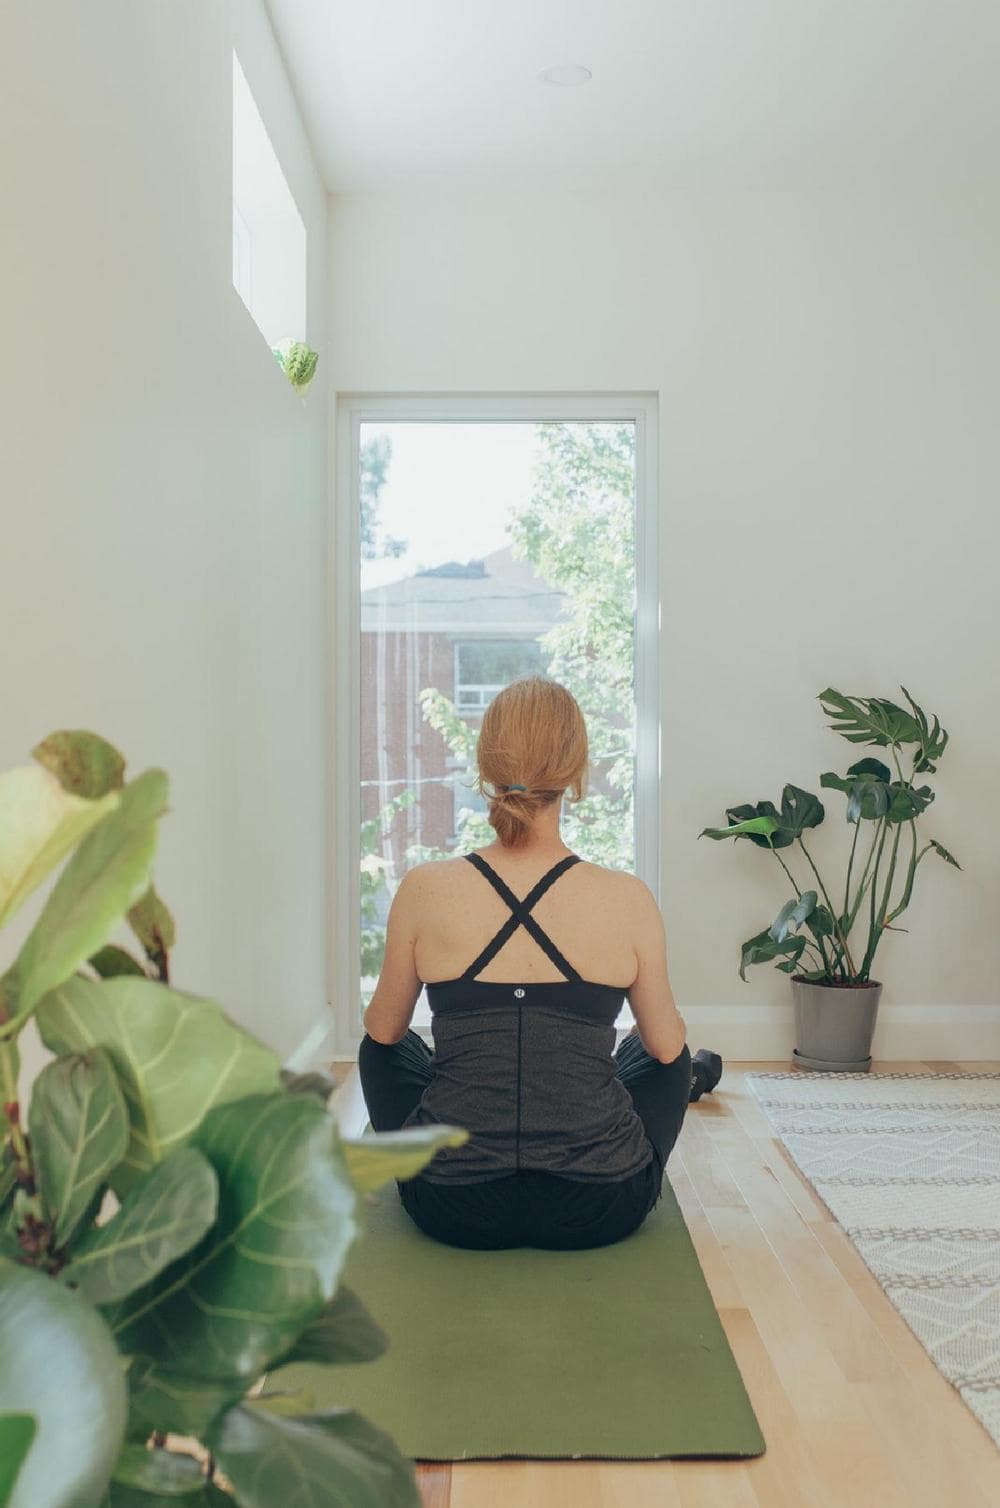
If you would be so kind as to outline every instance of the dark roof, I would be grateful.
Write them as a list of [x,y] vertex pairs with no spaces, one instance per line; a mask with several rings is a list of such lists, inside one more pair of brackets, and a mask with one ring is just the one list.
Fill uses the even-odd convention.
[[537,576],[529,562],[515,557],[508,546],[475,561],[447,562],[386,585],[369,588],[361,593],[361,632],[387,631],[489,633],[499,636],[534,636],[545,632],[559,620],[565,595]]

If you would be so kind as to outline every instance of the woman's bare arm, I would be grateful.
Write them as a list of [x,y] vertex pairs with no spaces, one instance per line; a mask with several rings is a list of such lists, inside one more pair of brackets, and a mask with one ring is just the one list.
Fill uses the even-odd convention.
[[665,933],[662,917],[652,892],[641,880],[635,879],[632,899],[635,930],[635,945],[638,968],[636,978],[627,993],[641,1041],[651,1055],[661,1062],[672,1062],[681,1052],[686,1040],[686,1027],[674,1001],[668,973]]
[[414,955],[416,935],[416,897],[411,875],[405,874],[400,884],[389,911],[384,959],[377,986],[363,1018],[367,1034],[378,1042],[390,1044],[400,1040],[408,1029],[422,986],[416,971]]

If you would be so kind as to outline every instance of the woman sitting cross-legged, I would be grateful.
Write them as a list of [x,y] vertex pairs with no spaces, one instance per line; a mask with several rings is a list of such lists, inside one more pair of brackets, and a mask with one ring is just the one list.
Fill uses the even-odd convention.
[[[559,824],[562,795],[582,796],[588,756],[585,722],[573,696],[554,681],[533,676],[513,683],[495,697],[484,717],[478,744],[479,784],[487,796],[496,842],[464,857],[421,865],[406,873],[390,909],[383,969],[367,1012],[358,1065],[371,1123],[378,1132],[439,1122],[469,1128],[467,1143],[440,1153],[422,1175],[400,1185],[401,1201],[418,1228],[445,1243],[468,1248],[584,1248],[611,1244],[634,1232],[658,1200],[665,1163],[679,1133],[688,1102],[719,1081],[721,1058],[702,1051],[693,1064],[668,979],[663,924],[652,894],[639,878],[580,860],[561,840]],[[434,1052],[408,1027],[423,984],[432,1010]],[[616,1020],[627,995],[637,1025],[613,1053]]]

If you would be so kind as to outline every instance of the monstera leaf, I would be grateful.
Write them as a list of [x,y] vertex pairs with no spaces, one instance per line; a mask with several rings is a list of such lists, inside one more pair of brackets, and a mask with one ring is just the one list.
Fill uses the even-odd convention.
[[60,1248],[71,1239],[126,1151],[129,1136],[128,1115],[124,1099],[108,1054],[99,1048],[82,1055],[69,1055],[47,1065],[37,1077],[32,1094],[29,1126],[40,1191],[48,1219],[54,1225],[55,1243]]
[[706,828],[698,835],[710,837],[715,840],[745,836],[761,847],[772,847],[771,836],[780,828],[776,810],[771,803],[761,802],[755,807],[748,805],[727,809],[727,816],[734,820],[726,828]]
[[107,1050],[129,1106],[130,1143],[111,1180],[116,1192],[124,1192],[137,1177],[190,1138],[204,1115],[214,1106],[258,1092],[274,1091],[279,1085],[279,1064],[273,1053],[239,1028],[212,1002],[178,992],[147,978],[117,977],[100,983],[76,976],[48,995],[38,1010],[38,1026],[46,1046],[56,1053],[82,1052],[99,1045]]
[[114,792],[95,802],[67,793],[53,774],[39,767],[27,766],[0,773],[0,928],[4,925],[72,848],[116,806],[119,798]]
[[732,825],[726,828],[706,828],[701,835],[717,839],[745,836],[760,847],[778,849],[790,846],[806,828],[818,826],[824,819],[824,809],[817,797],[791,784],[784,786],[780,813],[772,802],[765,801],[728,808],[726,814]]
[[84,730],[65,730],[52,733],[32,750],[33,757],[56,777],[65,790],[82,797],[95,799],[122,788],[124,782],[125,760],[116,748],[98,735]]
[[208,1438],[215,1456],[234,1489],[242,1508],[324,1508],[341,1508],[420,1508],[421,1500],[411,1462],[403,1458],[389,1436],[350,1410],[286,1418],[260,1407],[240,1405],[226,1412]]
[[125,1428],[126,1399],[122,1360],[101,1317],[85,1300],[45,1275],[0,1259],[0,1415],[19,1414],[31,1416],[38,1426],[34,1441],[21,1465],[9,1501],[9,1508],[91,1508],[100,1500],[121,1447]]
[[782,908],[767,934],[777,943],[783,942],[790,934],[798,929],[816,909],[817,895],[816,891],[805,891],[799,898],[788,901]]
[[208,1379],[255,1378],[273,1358],[287,1353],[305,1326],[315,1319],[334,1295],[344,1256],[356,1232],[355,1199],[334,1123],[313,1096],[258,1095],[209,1111],[191,1141],[214,1167],[219,1183],[219,1217],[203,1241],[152,1282],[105,1312],[121,1350],[182,1374]]
[[886,747],[898,747],[911,744],[918,745],[914,760],[914,773],[933,772],[947,744],[948,735],[935,716],[931,725],[925,713],[912,699],[905,687],[901,687],[911,710],[906,710],[885,699],[846,696],[831,688],[821,693],[819,699],[833,729],[851,742]]
[[62,874],[2,987],[17,1017],[24,1019],[47,992],[60,984],[106,941],[108,934],[147,885],[155,849],[158,820],[167,807],[167,779],[163,772],[152,770],[132,781],[122,792],[116,806],[83,840]]
[[74,1247],[71,1262],[60,1272],[61,1279],[79,1290],[94,1303],[107,1304],[120,1300],[156,1277],[163,1268],[189,1251],[205,1234],[216,1217],[218,1188],[213,1167],[201,1153],[191,1146],[178,1148],[132,1186],[114,1217],[102,1225],[92,1227]]
[[779,941],[774,938],[768,930],[743,943],[739,973],[742,980],[746,982],[746,970],[748,966],[759,963],[771,962],[780,957],[785,960],[776,966],[783,972],[792,973],[797,968],[799,960],[806,946],[806,938],[800,934],[786,937]]

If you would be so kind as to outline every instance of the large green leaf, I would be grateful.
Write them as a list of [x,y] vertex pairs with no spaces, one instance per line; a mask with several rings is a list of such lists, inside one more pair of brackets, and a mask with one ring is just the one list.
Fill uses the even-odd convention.
[[[776,816],[766,815],[758,815],[734,823],[724,828],[705,828],[698,836],[708,836],[716,841],[732,837],[753,836],[765,840],[778,829],[779,823]],[[772,846],[765,841],[763,846]]]
[[279,1086],[279,1064],[274,1054],[229,1020],[215,1003],[181,993],[150,979],[122,977],[100,983],[76,976],[48,995],[38,1010],[38,1026],[46,1046],[57,1053],[83,1051],[100,1044],[108,1050],[129,1106],[130,1140],[126,1157],[116,1170],[111,1184],[119,1193],[173,1149],[191,1139],[205,1114],[213,1107],[254,1093],[274,1091]]
[[79,1288],[93,1303],[106,1304],[118,1301],[151,1280],[169,1263],[181,1257],[203,1237],[216,1218],[218,1185],[213,1167],[199,1150],[189,1146],[177,1149],[133,1185],[113,1219],[88,1231],[73,1249],[72,1259],[61,1275],[63,1280]]
[[37,1424],[33,1415],[13,1413],[0,1416],[0,1508],[5,1508],[12,1496],[14,1485],[22,1464],[28,1453],[37,1429]]
[[727,808],[726,815],[732,825],[727,828],[707,829],[701,834],[718,839],[744,836],[759,847],[778,849],[790,846],[805,828],[818,826],[824,820],[824,809],[817,797],[791,784],[786,784],[782,794],[782,803],[780,813],[772,802],[764,801]]
[[170,1496],[112,1482],[101,1508],[234,1508],[234,1498],[206,1480],[200,1489],[180,1496]]
[[37,766],[27,766],[0,773],[0,928],[7,922],[25,900],[78,842],[118,804],[119,796],[113,793],[98,801],[89,801],[67,793],[53,774]]
[[231,1482],[241,1508],[347,1508],[420,1508],[421,1498],[411,1462],[403,1457],[389,1436],[349,1410],[287,1418],[252,1406],[240,1405],[228,1411],[213,1429],[209,1442],[223,1471]]
[[769,930],[769,936],[776,942],[783,942],[792,932],[796,931],[814,912],[817,902],[817,892],[810,890],[802,893],[800,897],[789,900],[783,907]]
[[219,1179],[219,1215],[205,1239],[155,1280],[106,1313],[122,1350],[155,1360],[165,1368],[204,1378],[256,1377],[274,1357],[286,1354],[305,1326],[318,1315],[334,1294],[344,1256],[356,1232],[355,1199],[333,1121],[312,1096],[258,1095],[211,1111],[194,1136],[194,1143],[213,1165]]
[[797,964],[806,945],[806,938],[799,934],[777,941],[769,931],[764,931],[744,943],[741,951],[740,976],[746,983],[746,968],[754,964],[773,961],[779,958],[785,958],[785,963],[777,966],[790,973]]
[[78,796],[95,799],[122,788],[124,781],[125,759],[114,746],[98,735],[84,730],[63,730],[51,734],[32,750],[33,757],[59,780],[64,789]]
[[927,716],[910,695],[905,686],[900,687],[910,706],[914,720],[919,730],[920,754],[914,763],[914,773],[935,773],[936,763],[943,754],[950,735],[942,728],[937,717],[933,717],[933,726],[929,724]]
[[129,1403],[128,1430],[130,1440],[143,1441],[156,1431],[168,1432],[183,1436],[202,1437],[209,1426],[228,1407],[245,1395],[249,1386],[248,1378],[204,1379],[166,1368],[152,1356],[133,1359],[128,1376]]
[[125,949],[113,944],[108,944],[96,952],[87,962],[101,978],[112,978],[124,975],[139,977],[148,977],[145,970],[137,960]]
[[352,1182],[360,1193],[370,1192],[393,1180],[405,1181],[417,1175],[442,1148],[462,1146],[468,1139],[469,1131],[441,1124],[398,1131],[367,1135],[361,1141],[345,1140],[343,1146]]
[[787,784],[783,788],[779,831],[782,837],[788,836],[791,841],[798,838],[805,829],[818,826],[823,822],[825,814],[823,805],[815,795],[792,784]]
[[38,1423],[37,1435],[18,1475],[9,1508],[92,1508],[104,1491],[123,1442],[127,1401],[122,1366],[107,1327],[95,1309],[82,1298],[41,1273],[0,1259],[0,1414],[30,1414]]
[[927,785],[917,788],[905,783],[895,782],[889,788],[889,807],[886,815],[888,823],[895,824],[910,821],[928,808],[935,798],[935,793]]
[[213,1483],[203,1478],[200,1486],[185,1490],[179,1494],[164,1488],[153,1490],[113,1481],[99,1508],[235,1508],[235,1500]]
[[825,714],[830,720],[832,728],[853,743],[890,747],[920,742],[920,730],[913,716],[895,704],[883,699],[843,695],[831,687],[818,695]]
[[191,1455],[158,1447],[151,1449],[136,1443],[125,1444],[114,1469],[113,1483],[128,1486],[174,1498],[200,1490],[204,1482],[203,1466]]
[[122,792],[116,808],[85,838],[64,870],[3,987],[17,1015],[24,1018],[47,992],[59,985],[106,941],[109,933],[148,884],[156,843],[157,821],[166,808],[168,788],[165,774],[152,769],[129,784]]
[[852,824],[860,820],[878,820],[886,814],[889,804],[889,788],[891,781],[891,773],[885,765],[875,759],[865,759],[849,767],[847,775],[842,777],[832,772],[825,772],[820,778],[821,787],[840,790],[848,796],[846,820]]
[[355,1364],[374,1360],[387,1349],[388,1338],[353,1291],[341,1283],[333,1299],[299,1336],[290,1351],[273,1366],[278,1367],[295,1362],[313,1361],[328,1364]]
[[[780,832],[780,821],[778,812],[773,802],[764,800],[753,804],[747,803],[727,808],[726,815],[729,822],[741,830],[741,834],[756,846],[768,849],[785,847],[793,840]],[[731,835],[732,829],[711,830],[707,835],[724,837]]]
[[84,1054],[71,1054],[45,1066],[33,1086],[29,1121],[33,1153],[46,1214],[54,1226],[56,1246],[67,1243],[100,1194],[111,1173],[124,1156],[128,1142],[128,1117],[125,1102],[110,1059],[105,1051],[97,1047]]

